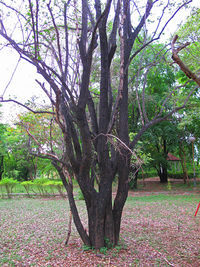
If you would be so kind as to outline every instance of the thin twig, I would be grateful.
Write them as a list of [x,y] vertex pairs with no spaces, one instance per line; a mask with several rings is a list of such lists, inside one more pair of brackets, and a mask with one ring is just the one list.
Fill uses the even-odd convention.
[[20,56],[15,67],[10,78],[10,79],[7,84],[1,96],[2,98],[2,100],[7,89],[12,81],[17,69],[21,59],[21,58]]

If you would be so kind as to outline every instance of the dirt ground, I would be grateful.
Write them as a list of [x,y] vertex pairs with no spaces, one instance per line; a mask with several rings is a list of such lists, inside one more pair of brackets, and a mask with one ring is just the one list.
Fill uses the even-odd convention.
[[[72,226],[72,233],[67,247],[65,243],[67,232],[67,221],[68,217],[66,213],[66,200],[60,199],[32,199],[22,198],[14,200],[1,200],[0,205],[0,266],[5,267],[15,266],[20,267],[38,266],[45,267],[128,267],[161,267],[165,266],[184,267],[200,267],[200,210],[196,217],[193,216],[197,205],[200,200],[200,183],[194,190],[193,183],[188,186],[184,186],[182,181],[171,179],[167,185],[160,184],[159,179],[157,177],[146,179],[138,182],[138,190],[129,192],[130,197],[124,208],[121,226],[120,245],[110,251],[105,248],[99,251],[84,249],[81,241],[76,231],[74,226]],[[82,218],[86,221],[87,219],[82,201],[77,202]],[[162,201],[162,193],[166,198]]]
[[177,179],[168,179],[168,184],[161,184],[160,181],[159,177],[153,177],[151,178],[147,178],[143,180],[138,180],[138,186],[137,190],[130,190],[129,192],[129,196],[138,196],[156,194],[164,193],[173,194],[200,194],[200,186],[199,181],[200,183],[200,178],[197,178],[196,180],[198,184],[196,188],[193,185],[193,180],[190,180],[190,181],[189,185],[184,185],[183,180]]

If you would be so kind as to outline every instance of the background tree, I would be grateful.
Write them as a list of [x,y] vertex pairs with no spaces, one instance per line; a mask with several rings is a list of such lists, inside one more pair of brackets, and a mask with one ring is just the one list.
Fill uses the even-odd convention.
[[36,163],[37,159],[34,156],[30,155],[28,148],[28,137],[18,128],[20,127],[11,127],[7,126],[4,133],[5,140],[6,152],[4,155],[4,176],[7,177],[14,178],[20,180],[26,180],[35,178],[36,174]]
[[[180,29],[177,35],[173,38],[172,43],[172,57],[175,63],[179,66],[181,70],[179,74],[179,81],[184,82],[189,80],[193,80],[197,84],[197,88],[195,93],[189,105],[187,105],[186,113],[182,114],[181,119],[180,128],[185,130],[186,135],[188,137],[192,134],[198,137],[198,130],[196,131],[194,130],[198,128],[199,123],[198,116],[199,88],[200,84],[199,71],[199,52],[200,48],[199,37],[199,33],[198,35],[200,25],[199,22],[199,18],[200,14],[199,9],[194,9],[192,13],[187,20]],[[180,155],[185,159],[185,157],[183,141],[180,141]],[[187,175],[186,166],[184,168],[185,177]],[[200,143],[198,138],[196,144]],[[187,85],[186,90],[191,86]],[[188,144],[188,138],[185,140]],[[178,40],[178,35],[180,37]],[[184,140],[184,138],[180,139]]]
[[5,137],[6,127],[5,125],[0,123],[0,179],[1,181],[4,170],[4,161],[7,150],[6,149],[6,142]]
[[178,145],[178,137],[177,124],[170,121],[160,122],[159,124],[154,126],[145,133],[143,137],[145,141],[146,141],[144,146],[146,149],[151,155],[152,160],[150,164],[156,169],[161,183],[167,183],[168,179],[168,171],[169,167],[168,160],[168,153],[172,153],[176,148]]
[[[52,114],[53,121],[57,123],[62,134],[62,149],[49,137],[50,142],[48,147],[43,144],[43,139],[39,144],[31,133],[37,147],[36,152],[51,159],[60,176],[67,191],[70,206],[76,227],[84,243],[95,248],[106,246],[116,245],[119,240],[120,227],[123,208],[128,194],[128,184],[130,161],[133,150],[144,132],[150,127],[163,120],[184,107],[189,97],[193,93],[193,89],[189,92],[187,97],[178,105],[174,106],[164,114],[168,100],[172,97],[172,92],[164,99],[159,111],[152,118],[148,118],[144,101],[140,114],[142,123],[133,141],[129,141],[128,113],[129,65],[147,46],[160,38],[169,22],[182,7],[190,3],[192,1],[177,1],[170,13],[169,1],[163,2],[158,20],[154,20],[154,31],[148,31],[148,27],[152,28],[151,19],[156,18],[152,11],[159,7],[159,1],[148,0],[144,3],[124,0],[113,1],[109,0],[105,2],[99,0],[91,1],[83,0],[78,3],[69,1],[65,2],[57,0],[52,3],[48,1],[29,1],[23,2],[19,9],[18,4],[12,1],[0,1],[5,14],[1,21],[1,28],[0,33],[10,46],[18,52],[20,57],[35,66],[38,72],[46,82],[37,81],[50,100],[52,106],[51,111],[45,110],[47,114]],[[83,226],[76,205],[73,194],[72,175],[76,178],[84,197],[88,216],[88,232]],[[93,58],[100,57],[100,64],[98,80],[92,83]],[[111,71],[118,50],[119,57],[118,64],[118,79],[113,80]],[[116,197],[112,203],[112,184],[117,173],[118,183]],[[11,25],[13,25],[13,17],[17,17],[16,34],[12,35]],[[140,32],[144,33],[139,41],[140,45],[134,46]],[[145,95],[146,84],[145,79],[142,88],[143,95]],[[91,90],[93,86],[98,89],[98,96]],[[164,27],[161,22],[165,18]],[[94,182],[98,179],[98,187]],[[167,19],[164,14],[168,14]]]

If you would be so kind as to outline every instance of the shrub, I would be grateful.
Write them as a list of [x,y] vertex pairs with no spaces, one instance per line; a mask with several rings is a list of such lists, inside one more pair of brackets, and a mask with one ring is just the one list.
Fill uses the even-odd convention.
[[49,180],[43,184],[41,185],[47,188],[49,187],[51,191],[52,195],[53,194],[55,193],[54,188],[55,190],[55,185],[54,181]]
[[153,177],[157,177],[158,176],[157,172],[153,170],[154,171],[144,171],[143,175],[141,171],[139,171],[138,175],[138,179],[147,178]]
[[25,181],[20,184],[25,188],[25,189],[28,195],[29,198],[30,196],[30,191],[34,184],[33,181]]
[[48,193],[45,187],[46,187],[45,184],[46,184],[50,181],[46,178],[38,178],[34,180],[33,183],[36,187],[38,191],[41,196],[46,196]]
[[[169,171],[168,176],[169,178],[178,179],[183,179],[184,176],[182,172],[170,173]],[[194,173],[193,172],[189,172],[188,175],[189,179],[192,179],[194,177]],[[196,177],[200,176],[199,175],[199,173],[196,173]]]
[[[11,198],[11,195],[13,191],[13,189],[18,183],[18,181],[12,178],[3,178],[0,182],[0,187],[2,188],[4,187],[6,191],[8,198]],[[3,196],[3,193],[2,194]]]
[[55,187],[59,193],[61,197],[65,197],[63,190],[64,188],[62,181],[54,181],[54,182]]
[[49,181],[44,183],[43,186],[50,187],[50,188],[52,192],[53,195],[55,192],[55,190],[57,190],[61,197],[65,197],[63,190],[64,187],[62,181],[55,181],[49,180]]

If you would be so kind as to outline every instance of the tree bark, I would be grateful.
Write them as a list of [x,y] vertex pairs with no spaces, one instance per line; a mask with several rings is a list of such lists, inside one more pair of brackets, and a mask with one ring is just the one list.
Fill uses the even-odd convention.
[[185,185],[186,181],[188,182],[186,183],[189,183],[189,179],[187,169],[186,162],[186,158],[185,153],[184,146],[182,142],[180,142],[179,145],[179,155],[181,160],[181,164],[183,172],[183,180]]
[[168,181],[168,176],[167,167],[165,165],[161,165],[159,173],[160,181],[160,183],[167,183]]
[[4,156],[0,156],[0,180],[2,180],[2,176],[4,171],[4,166],[3,162],[4,160]]

